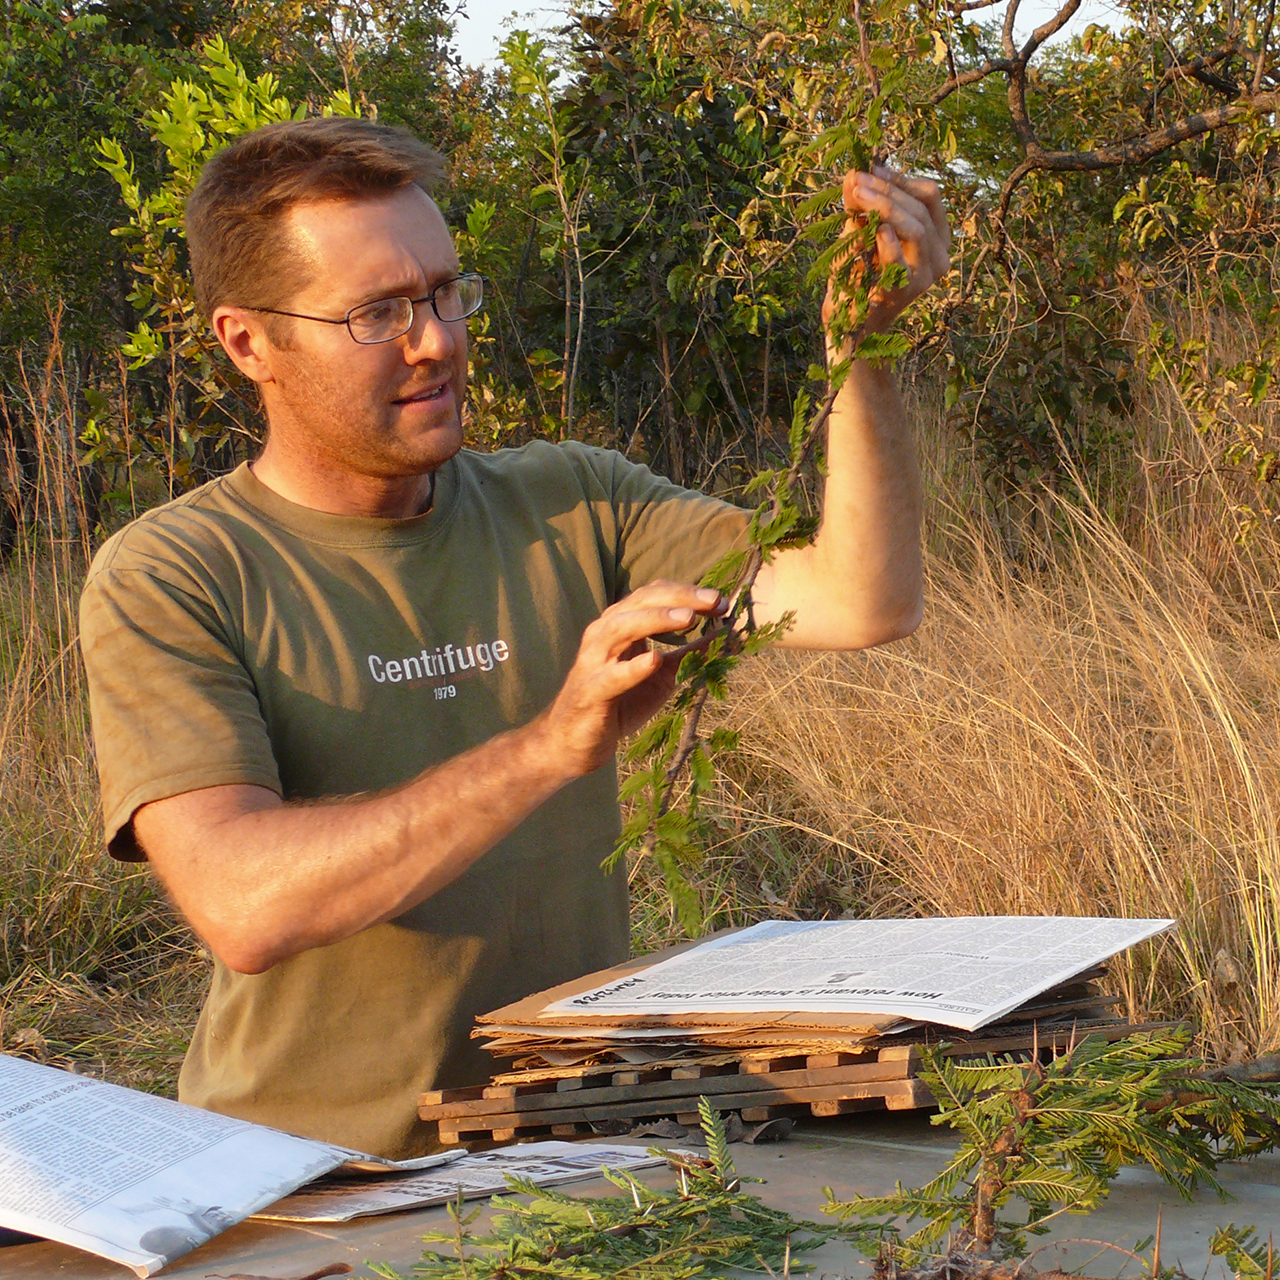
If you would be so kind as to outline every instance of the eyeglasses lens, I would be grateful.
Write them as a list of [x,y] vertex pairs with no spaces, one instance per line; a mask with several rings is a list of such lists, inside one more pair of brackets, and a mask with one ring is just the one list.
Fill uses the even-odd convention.
[[348,317],[348,325],[353,338],[359,343],[374,344],[394,339],[409,331],[413,324],[413,305],[409,298],[397,297],[377,301],[352,311]]
[[[410,331],[413,327],[414,309],[412,301],[404,296],[376,301],[354,310],[348,315],[348,324],[352,337],[360,344],[374,344],[392,340]],[[441,285],[433,291],[430,302],[440,320],[447,322],[461,320],[475,313],[483,303],[483,276],[467,275]]]
[[460,320],[469,316],[478,310],[483,300],[483,277],[476,275],[466,275],[440,286],[433,295],[433,302],[437,315],[444,321]]

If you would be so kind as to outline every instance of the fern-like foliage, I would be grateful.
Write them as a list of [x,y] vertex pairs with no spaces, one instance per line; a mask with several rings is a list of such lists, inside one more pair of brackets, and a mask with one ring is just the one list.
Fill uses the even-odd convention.
[[[663,1152],[679,1175],[679,1186],[672,1190],[654,1189],[626,1172],[601,1171],[623,1194],[598,1198],[581,1198],[540,1187],[527,1179],[509,1178],[512,1197],[494,1198],[496,1214],[489,1234],[477,1235],[468,1230],[477,1213],[464,1217],[460,1204],[450,1208],[454,1229],[425,1236],[424,1240],[451,1246],[451,1253],[428,1251],[410,1273],[440,1280],[512,1280],[516,1277],[570,1280],[693,1280],[714,1280],[744,1271],[777,1275],[811,1270],[793,1259],[827,1241],[833,1229],[793,1218],[743,1191],[728,1149],[722,1120],[705,1097],[698,1104],[710,1159],[684,1157]],[[409,1280],[405,1275],[383,1264],[372,1269],[387,1280]]]
[[1270,1237],[1265,1241],[1260,1238],[1254,1228],[1236,1227],[1233,1223],[1215,1231],[1210,1243],[1211,1255],[1224,1258],[1237,1280],[1274,1280],[1280,1261],[1274,1239]]
[[1033,1056],[990,1057],[979,1063],[949,1059],[945,1044],[923,1051],[922,1077],[940,1104],[934,1122],[953,1127],[962,1145],[944,1169],[922,1188],[828,1205],[863,1247],[879,1249],[888,1241],[908,1266],[932,1255],[946,1239],[959,1240],[974,1254],[999,1257],[1026,1250],[1028,1234],[1041,1234],[1052,1216],[1090,1212],[1103,1201],[1122,1166],[1147,1164],[1184,1198],[1201,1185],[1223,1192],[1214,1174],[1218,1163],[1274,1146],[1280,1138],[1280,1086],[1209,1079],[1203,1061],[1187,1056],[1192,1034],[1185,1028],[1166,1033],[1139,1033],[1110,1044],[1095,1036],[1044,1063]]
[[699,1098],[699,1116],[712,1167],[724,1187],[730,1189],[738,1185],[731,1154],[729,1150],[725,1126],[719,1113],[705,1095]]

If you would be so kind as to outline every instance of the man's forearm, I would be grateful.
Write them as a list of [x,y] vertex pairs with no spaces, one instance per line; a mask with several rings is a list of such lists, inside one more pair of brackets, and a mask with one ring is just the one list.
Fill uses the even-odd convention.
[[676,664],[646,645],[648,638],[690,628],[697,617],[721,613],[727,606],[717,591],[657,580],[611,606],[585,629],[573,664],[552,704],[531,722],[450,759],[390,793],[329,803],[287,804],[265,787],[242,785],[211,787],[150,802],[133,817],[136,837],[177,904],[219,957],[233,969],[253,974],[309,948],[332,944],[378,922],[394,918],[444,888],[568,782],[599,769],[612,758],[618,741],[644,723],[671,694]]
[[820,649],[865,648],[910,634],[921,618],[923,592],[920,534],[921,490],[916,453],[893,371],[856,361],[836,399],[828,423],[827,468],[821,529],[811,546],[781,553],[759,573],[755,593],[758,620],[771,621],[791,609],[797,617],[783,644]]
[[[212,788],[167,802],[161,811],[141,810],[134,822],[140,842],[192,925],[229,966],[244,973],[260,972],[303,950],[336,942],[368,926],[395,917],[445,887],[572,778],[546,746],[543,715],[526,727],[505,733],[425,773],[392,793],[331,803],[286,804],[265,788],[238,786]],[[198,847],[185,852],[180,869],[169,867],[164,850],[183,847],[175,834],[187,822],[204,830]]]

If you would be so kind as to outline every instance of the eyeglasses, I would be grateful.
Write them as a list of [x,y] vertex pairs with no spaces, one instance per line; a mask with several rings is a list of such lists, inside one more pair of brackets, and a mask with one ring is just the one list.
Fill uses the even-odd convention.
[[356,344],[369,345],[392,341],[413,329],[416,306],[429,302],[437,318],[443,322],[460,321],[476,313],[484,303],[484,278],[481,274],[467,273],[437,285],[428,295],[418,299],[401,296],[382,299],[352,308],[341,320],[261,307],[245,307],[246,310],[310,320],[333,325],[345,325]]

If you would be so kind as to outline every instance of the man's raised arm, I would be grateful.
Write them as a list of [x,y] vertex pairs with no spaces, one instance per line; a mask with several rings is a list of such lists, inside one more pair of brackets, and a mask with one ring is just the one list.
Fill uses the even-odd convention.
[[[867,648],[906,636],[917,627],[923,612],[923,582],[920,541],[921,494],[917,460],[896,380],[891,370],[855,362],[834,404],[828,422],[827,468],[821,529],[811,546],[780,552],[758,575],[753,593],[756,620],[769,623],[793,611],[796,620],[781,642],[790,647],[842,650]],[[948,273],[950,236],[938,186],[878,168],[874,174],[849,173],[844,182],[844,201],[851,216],[874,210],[882,220],[876,240],[879,261],[905,264],[910,282],[890,295],[873,299],[869,328],[886,329],[907,305]],[[829,351],[829,360],[840,359],[840,353]]]

